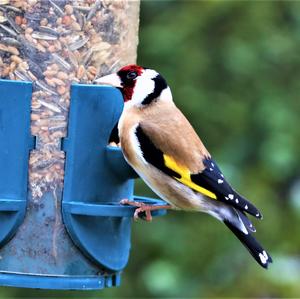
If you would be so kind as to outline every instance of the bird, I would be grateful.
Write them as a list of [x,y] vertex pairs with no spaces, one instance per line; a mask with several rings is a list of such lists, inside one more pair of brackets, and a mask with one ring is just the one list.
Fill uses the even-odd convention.
[[267,269],[272,260],[271,256],[260,244],[253,235],[256,229],[246,214],[253,216],[258,219],[262,219],[262,214],[254,205],[236,191],[228,182],[215,161],[187,119],[174,103],[171,90],[163,76],[155,70],[137,65],[131,64],[123,67],[115,73],[103,76],[95,80],[96,84],[110,85],[117,88],[121,91],[124,102],[124,107],[118,123],[118,132],[122,151],[125,159],[128,163],[154,192],[168,204],[164,205],[148,205],[126,199],[122,199],[121,203],[136,206],[135,219],[142,213],[146,216],[146,220],[151,221],[151,211],[161,209],[169,209],[202,212],[207,213],[224,223],[248,250],[258,264]]

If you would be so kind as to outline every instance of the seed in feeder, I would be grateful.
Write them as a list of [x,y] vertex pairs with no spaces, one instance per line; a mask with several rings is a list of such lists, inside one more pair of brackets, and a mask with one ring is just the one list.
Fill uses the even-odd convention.
[[37,79],[37,77],[33,75],[33,73],[29,71],[27,72],[31,80],[29,81],[36,81]]
[[40,24],[41,26],[45,26],[49,23],[48,22],[47,18],[42,18],[44,19],[41,19]]
[[56,85],[54,81],[53,83],[53,78],[50,78],[46,77],[45,80],[48,85],[52,87],[56,87]]
[[89,72],[87,72],[87,76],[90,81],[93,81],[95,79],[95,75]]
[[27,0],[29,5],[32,6],[36,5],[37,1],[38,0]]
[[12,55],[17,55],[18,57],[19,53],[18,49],[12,46],[7,46],[7,52],[14,54]]
[[40,51],[44,53],[46,53],[46,48],[39,43],[37,43],[36,48]]
[[55,63],[54,63],[50,65],[51,70],[58,71],[59,70],[59,66]]
[[22,23],[22,17],[20,16],[16,16],[15,18],[15,22],[17,25],[21,25]]
[[22,60],[19,56],[15,55],[11,55],[10,59],[16,63],[18,64],[22,62]]
[[58,86],[57,91],[60,95],[62,95],[66,92],[66,88],[63,86]]
[[88,70],[91,74],[95,76],[97,74],[97,70],[94,66],[90,66],[89,65]]
[[57,38],[57,36],[53,35],[49,35],[51,34],[47,33],[36,31],[34,32],[33,32],[31,36],[35,39],[48,40],[56,40]]
[[22,45],[21,44],[17,39],[10,37],[2,37],[1,40],[2,43],[8,46],[11,45],[9,46],[13,46],[18,48]]
[[77,71],[76,76],[78,79],[81,79],[83,76],[85,72],[84,66],[82,65],[80,65]]
[[27,33],[24,34],[26,35],[24,35],[27,41],[32,44],[37,44],[37,41],[31,37],[31,35]]
[[0,24],[0,28],[1,28],[5,31],[12,36],[15,36],[16,38],[17,34],[15,31],[8,27],[2,24]]
[[56,24],[57,25],[61,25],[62,23],[62,19],[60,16],[58,19],[57,17]]
[[67,70],[67,71],[71,70],[72,66],[65,60],[61,57],[55,53],[53,54],[52,55],[53,59],[61,66]]
[[66,15],[62,18],[62,22],[61,20],[62,24],[63,24],[67,26],[70,26],[73,22],[72,18],[70,16]]
[[69,45],[69,49],[72,51],[74,51],[80,49],[82,47],[88,42],[89,38],[88,37],[86,38],[79,39],[73,43]]
[[56,50],[55,46],[54,45],[50,45],[48,48],[48,50],[50,53],[54,53]]
[[53,78],[54,83],[59,86],[65,85],[65,82],[60,79],[56,78]]
[[[17,70],[15,70],[14,73],[16,77],[17,78],[24,81],[30,81],[30,79],[22,73]],[[6,75],[5,69],[3,72],[3,76],[7,76],[9,74],[7,73]],[[10,71],[9,67],[8,70],[9,71]]]
[[72,5],[67,4],[66,6],[65,4],[65,10],[66,14],[70,15],[73,14],[73,10],[74,12]]
[[81,27],[77,22],[73,22],[71,25],[72,29],[76,31],[81,31]]
[[49,0],[49,1],[53,8],[56,12],[58,15],[63,16],[64,14],[64,13],[61,8],[57,5],[51,0]]
[[40,116],[37,114],[33,114],[32,112],[31,116],[31,120],[34,121],[35,121],[39,120]]
[[68,75],[65,73],[61,71],[57,73],[57,77],[62,80],[67,80],[68,79]]
[[44,76],[49,77],[53,76],[57,74],[57,71],[55,70],[47,69],[47,70],[43,72]]

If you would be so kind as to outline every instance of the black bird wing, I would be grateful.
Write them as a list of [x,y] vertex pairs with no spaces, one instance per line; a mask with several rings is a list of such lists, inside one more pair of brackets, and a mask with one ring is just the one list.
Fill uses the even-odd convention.
[[136,128],[135,134],[141,149],[143,156],[147,163],[149,163],[171,177],[192,189],[214,200],[217,200],[234,207],[241,211],[246,212],[261,220],[262,215],[257,208],[234,190],[225,179],[224,176],[214,160],[210,158],[204,158],[203,161],[205,168],[201,173],[192,173],[186,166],[178,164],[171,156],[166,154],[151,141],[151,137],[146,134],[141,125]]

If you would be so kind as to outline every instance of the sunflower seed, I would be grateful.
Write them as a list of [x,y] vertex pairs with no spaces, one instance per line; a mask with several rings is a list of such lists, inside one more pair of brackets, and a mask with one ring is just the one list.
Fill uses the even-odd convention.
[[92,59],[93,53],[94,52],[93,49],[90,49],[84,53],[83,56],[82,64],[85,66],[87,66],[91,59]]
[[7,20],[11,27],[18,33],[20,33],[22,30],[20,26],[16,24],[12,17],[9,15],[5,16],[7,17]]
[[31,36],[36,39],[47,40],[57,40],[58,37],[53,35],[50,35],[46,33],[36,31],[34,32],[33,32]]
[[87,16],[86,20],[89,21],[96,13],[101,4],[101,1],[100,0],[96,0],[95,4],[94,5],[90,10]]
[[57,36],[58,37],[60,35],[59,32],[58,32],[54,29],[50,27],[46,26],[40,26],[39,29],[39,31],[53,36]]
[[8,33],[13,36],[17,36],[17,33],[15,31],[8,27],[2,24],[0,24],[0,28],[1,28]]
[[68,71],[70,71],[72,68],[72,66],[61,57],[55,53],[53,53],[52,56],[54,60],[55,61]]
[[17,70],[15,70],[14,73],[16,76],[18,78],[23,81],[31,81],[30,77],[22,72],[21,72]]
[[49,2],[54,9],[60,16],[64,16],[64,13],[62,9],[51,0],[49,0]]
[[61,113],[61,111],[57,106],[50,103],[48,103],[42,100],[38,100],[38,102],[42,105],[55,112],[60,113]]
[[73,52],[69,52],[69,59],[71,63],[74,67],[74,68],[78,68],[79,64],[77,59]]
[[9,10],[20,14],[24,12],[19,8],[11,5],[6,5],[5,8],[6,11]]
[[74,51],[81,48],[82,47],[88,42],[89,38],[90,37],[85,37],[87,38],[82,38],[69,45],[69,49],[70,51]]
[[75,5],[73,5],[73,8],[84,13],[89,13],[90,9],[91,11],[90,7]]
[[45,91],[50,94],[54,95],[58,95],[55,91],[49,88],[46,84],[41,81],[36,81],[35,83],[37,87]]
[[2,36],[1,41],[3,44],[12,46],[16,47],[20,47],[21,43],[17,40],[13,38],[9,37],[3,37]]
[[7,19],[5,16],[0,15],[0,23],[4,23],[8,20]]
[[10,0],[0,0],[0,5],[4,5],[9,4]]

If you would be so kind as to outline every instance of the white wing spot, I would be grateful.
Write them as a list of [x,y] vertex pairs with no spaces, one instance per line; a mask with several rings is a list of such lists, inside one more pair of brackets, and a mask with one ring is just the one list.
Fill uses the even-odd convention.
[[233,200],[234,199],[234,195],[232,194],[230,194],[228,195],[229,199]]
[[224,175],[222,174],[219,175],[223,178],[224,178]]
[[224,198],[227,200],[229,200],[229,198],[227,197]]
[[222,184],[223,182],[223,180],[222,179],[218,179],[218,184]]
[[268,259],[268,257],[266,258],[264,254],[260,253],[259,252],[259,257],[262,263],[262,264],[266,264]]
[[214,167],[215,166],[214,163],[211,163],[211,166]]
[[248,208],[248,205],[245,205],[245,210],[249,209]]
[[239,201],[237,197],[235,200],[236,203],[239,203]]
[[258,212],[256,215],[256,217],[259,217],[260,216]]
[[209,168],[210,171],[213,171],[213,168]]
[[263,251],[263,254],[267,261],[269,258],[267,254],[266,251]]

